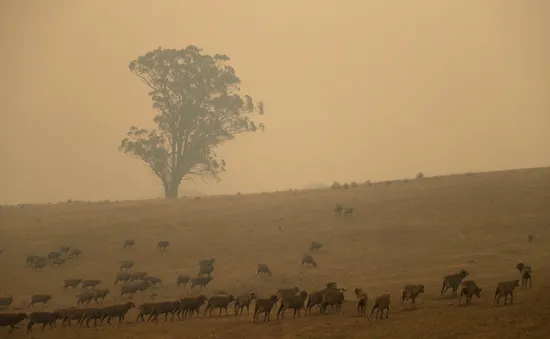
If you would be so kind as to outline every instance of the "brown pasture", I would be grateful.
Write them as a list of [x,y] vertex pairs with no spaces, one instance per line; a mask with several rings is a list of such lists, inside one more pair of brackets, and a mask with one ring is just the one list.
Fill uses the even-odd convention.
[[[53,298],[47,307],[34,307],[48,310],[75,305],[76,291],[62,289],[64,278],[103,279],[101,286],[112,290],[104,304],[123,302],[113,281],[121,260],[133,260],[136,264],[131,271],[145,271],[162,279],[162,284],[133,299],[137,304],[150,299],[153,292],[157,300],[168,300],[199,293],[175,285],[176,274],[196,275],[199,260],[216,257],[214,279],[204,291],[208,296],[222,289],[234,294],[251,291],[266,297],[280,288],[297,286],[308,291],[319,289],[329,280],[347,288],[343,314],[320,315],[317,307],[311,314],[294,320],[289,310],[284,320],[253,324],[251,316],[217,316],[182,321],[134,324],[137,311],[131,310],[124,324],[111,327],[103,325],[95,329],[58,327],[54,332],[35,327],[33,335],[38,338],[377,338],[548,338],[550,329],[550,168],[467,174],[359,186],[355,189],[292,191],[264,194],[183,198],[171,201],[134,201],[114,203],[83,203],[4,207],[0,212],[0,265],[0,291],[15,296],[11,310],[31,311],[27,306],[32,293],[52,293]],[[443,276],[463,269],[467,269],[483,291],[480,299],[474,298],[471,306],[458,306],[455,299],[438,297]],[[497,281],[519,279],[515,266],[518,261],[525,261],[533,267],[533,289],[516,289],[515,305],[495,308],[491,301]],[[353,290],[356,286],[365,289],[371,298],[368,303],[369,313],[374,295],[391,292],[392,303],[388,321],[356,317]],[[39,274],[24,266],[27,254],[45,255],[63,245],[70,245],[82,249],[83,255],[59,267],[48,266]],[[398,301],[403,284],[425,284],[426,293],[417,299],[417,310],[410,311]],[[303,268],[299,262],[313,240],[325,245],[313,254],[319,268]],[[333,210],[336,204],[356,207],[352,216],[336,215]],[[262,277],[255,275],[258,262],[268,264],[274,275]],[[155,244],[160,240],[172,242],[165,252],[158,252]],[[122,248],[125,238],[136,239],[134,248]],[[22,326],[11,334],[11,338],[26,337]],[[7,328],[0,328],[0,337],[7,337]],[[528,243],[528,235],[534,235],[534,242]]]

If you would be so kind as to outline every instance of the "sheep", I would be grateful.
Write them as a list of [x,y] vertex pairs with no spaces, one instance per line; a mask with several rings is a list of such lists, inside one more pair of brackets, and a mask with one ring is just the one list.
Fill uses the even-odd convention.
[[82,304],[82,305],[86,305],[97,297],[96,293],[92,290],[93,291],[86,291],[82,292],[76,296],[77,300],[76,305],[77,307]]
[[142,279],[147,276],[147,272],[132,272],[134,273],[129,273],[129,275],[128,282],[132,282],[136,280]]
[[410,309],[416,306],[416,302],[415,302],[418,295],[424,293],[424,285],[405,285],[402,291],[402,307],[409,298],[411,301]]
[[309,250],[312,251],[316,251],[320,249],[323,245],[320,243],[316,241],[313,241],[310,246]]
[[190,276],[186,275],[178,275],[176,282],[176,283],[178,287],[182,284],[183,284],[185,288],[190,279]]
[[292,287],[294,288],[281,288],[277,290],[277,294],[279,298],[281,301],[279,308],[277,312],[277,318],[278,318],[281,312],[284,307],[284,303],[286,302],[288,303],[292,297],[296,295],[301,290],[297,287]]
[[62,258],[55,258],[53,259],[52,260],[52,265],[53,267],[57,267],[61,265],[66,262],[66,259]]
[[257,275],[266,275],[271,276],[272,274],[269,268],[266,264],[258,264],[257,269]]
[[278,300],[279,299],[277,295],[273,295],[269,298],[259,298],[256,300],[253,318],[253,323],[257,322],[257,320],[259,313],[263,312],[264,314],[264,322],[267,321],[265,320],[270,321],[270,314],[275,304]]
[[166,323],[169,312],[172,316],[171,320],[173,320],[175,312],[179,311],[180,305],[180,301],[179,300],[175,301],[168,301],[157,303],[152,307],[153,309],[149,316],[149,317],[147,321],[148,323],[153,316],[156,323],[158,320],[158,316],[164,314],[165,316],[165,321]]
[[343,209],[343,206],[339,204],[337,204],[334,210],[335,213],[342,213]]
[[134,285],[137,292],[143,292],[149,288],[153,286],[153,284],[147,280],[143,280],[135,282],[132,284]]
[[136,284],[125,284],[121,286],[120,292],[120,296],[122,296],[125,294],[129,294],[131,298],[132,297],[138,292],[138,289]]
[[59,252],[64,253],[68,253],[70,251],[71,247],[69,246],[60,246],[59,251]]
[[199,316],[199,309],[206,301],[208,299],[206,295],[202,294],[197,297],[188,297],[180,299],[180,308],[178,311],[178,319],[180,313],[184,313],[183,314],[184,319],[187,315],[192,318],[193,313],[196,312],[198,318]]
[[320,307],[320,314],[326,314],[326,307],[330,305],[331,307],[336,306],[337,310],[337,312],[341,313],[341,307],[344,300],[344,295],[343,291],[339,290],[331,290],[329,291],[323,295],[323,300]]
[[33,312],[29,314],[29,322],[27,325],[27,333],[32,332],[32,328],[34,324],[42,324],[42,326],[41,333],[48,324],[53,332],[56,321],[61,318],[61,314],[58,310],[53,312]]
[[452,296],[456,296],[457,295],[457,291],[459,286],[463,280],[463,279],[469,275],[469,271],[462,269],[458,273],[450,275],[445,276],[443,279],[442,287],[441,292],[441,296],[442,298],[445,292],[446,292],[448,288],[452,288]]
[[356,296],[357,304],[357,315],[360,316],[366,316],[366,310],[368,299],[368,295],[363,289],[359,288],[354,288],[354,292]]
[[119,271],[122,271],[123,269],[128,270],[134,266],[136,264],[132,261],[121,261]]
[[13,298],[10,294],[10,296],[0,297],[0,307],[7,308],[13,303]]
[[94,279],[87,279],[82,281],[81,289],[83,289],[89,287],[95,288],[95,287],[101,283],[102,283],[102,280]]
[[305,253],[307,254],[303,254],[302,261],[302,265],[309,265],[307,264],[314,266],[312,267],[317,267],[317,264],[311,255],[312,254]]
[[42,271],[40,270],[46,266],[46,263],[42,261],[36,261],[31,264],[31,269],[37,271]]
[[83,313],[83,315],[78,326],[81,327],[85,320],[86,324],[86,327],[90,327],[88,323],[92,320],[94,320],[94,327],[98,326],[97,325],[97,320],[101,319],[103,313],[103,309],[101,308],[86,308]]
[[73,307],[72,307],[62,310],[62,317],[63,319],[62,324],[67,324],[70,328],[72,320],[76,320],[78,325],[81,322],[85,312],[85,309]]
[[110,292],[110,290],[108,289],[93,289],[92,292],[93,292],[95,296],[94,299],[96,303],[99,303],[100,299],[102,302],[105,298]]
[[64,280],[64,287],[63,285],[64,290],[67,290],[68,287],[76,288],[84,281],[81,279],[68,279]]
[[201,289],[209,284],[210,281],[214,279],[213,277],[209,276],[205,277],[195,277],[191,279],[190,278],[191,284],[191,288],[192,290],[194,286],[200,286]]
[[46,305],[48,301],[52,299],[52,295],[48,294],[37,294],[31,296],[31,302],[29,305],[29,307],[34,307],[34,304],[37,303],[41,303],[44,305]]
[[215,258],[213,257],[210,258],[212,259],[204,259],[199,261],[199,265],[202,266],[213,266],[215,262]]
[[496,305],[499,306],[500,300],[500,299],[504,294],[504,305],[506,305],[507,300],[507,296],[510,295],[510,303],[513,304],[513,293],[515,288],[519,286],[519,280],[510,280],[512,281],[499,282],[497,285],[494,296],[493,301],[495,302],[496,300]]
[[168,241],[159,241],[157,244],[157,250],[163,252],[161,251],[165,251],[166,249],[170,244],[170,242]]
[[115,279],[114,284],[119,284],[117,283],[121,281],[124,282],[128,282],[132,277],[131,273],[127,272],[118,272],[116,275]]
[[35,255],[27,255],[26,260],[26,264],[27,266],[31,266],[36,260],[39,257]]
[[520,272],[521,278],[521,284],[522,288],[527,286],[527,282],[529,281],[529,286],[531,289],[532,285],[532,271],[531,266],[527,265],[523,263],[518,263],[515,268]]
[[135,245],[135,241],[131,239],[128,239],[124,240],[124,248],[130,248],[134,246]]
[[214,266],[200,266],[199,271],[197,275],[198,276],[202,276],[206,274],[209,276],[210,276],[214,269]]
[[24,320],[29,318],[27,314],[25,313],[0,313],[0,327],[10,326],[10,330],[7,332],[10,333],[15,329],[18,328],[18,324]]
[[223,309],[225,310],[226,314],[227,317],[228,315],[228,311],[227,309],[229,304],[235,300],[234,296],[230,294],[231,295],[217,295],[213,296],[208,300],[207,305],[204,311],[204,316],[208,310],[210,310],[209,315],[210,317],[212,312],[212,311],[217,308],[221,309],[220,310],[219,315],[220,317]]
[[475,295],[479,298],[480,298],[480,293],[483,289],[479,288],[475,282],[471,280],[467,280],[462,282],[461,286],[461,290],[460,294],[458,298],[458,303],[460,306],[461,299],[464,294],[466,297],[466,303],[467,305],[471,304],[471,300],[474,294]]
[[324,290],[316,291],[310,293],[306,307],[306,312],[311,315],[311,310],[313,306],[317,305],[321,306],[325,294],[326,294],[333,291],[338,290],[343,292],[346,289],[339,289],[336,287],[336,283],[332,282],[326,284],[326,288],[322,289]]
[[369,315],[369,320],[372,315],[372,314],[376,309],[376,318],[378,318],[378,314],[380,313],[380,319],[383,319],[383,314],[385,309],[386,311],[386,320],[389,316],[389,312],[390,308],[391,298],[390,294],[383,294],[375,298],[374,304],[370,314]]
[[[236,298],[234,305],[235,316],[240,315],[238,314],[242,315],[242,313],[245,306],[247,309],[247,315],[249,315],[249,307],[252,300],[257,299],[256,294],[253,292],[249,293],[246,293],[241,295]],[[240,314],[239,312],[240,309]]]
[[147,282],[152,286],[156,286],[157,284],[162,283],[162,280],[160,278],[151,276],[147,276],[141,279]]
[[47,255],[47,257],[50,261],[51,260],[58,258],[62,257],[61,256],[61,252],[53,251],[51,252]]
[[[136,324],[139,320],[140,319],[144,322],[146,322],[144,318],[144,315],[150,315],[153,313],[154,309],[154,308],[158,303],[154,302],[156,303],[147,303],[141,304],[138,308],[138,315],[135,321]],[[148,318],[147,322],[149,320]]]
[[345,208],[344,208],[343,212],[344,216],[352,215],[354,211],[354,207],[347,207]]
[[102,313],[101,322],[103,322],[106,318],[108,324],[111,325],[111,320],[114,316],[119,318],[119,323],[120,323],[124,320],[127,313],[131,308],[135,308],[137,306],[132,302],[126,302],[128,303],[110,306],[103,308]]
[[297,294],[285,299],[281,299],[281,305],[277,313],[277,318],[278,320],[280,315],[283,320],[284,318],[284,311],[289,308],[294,310],[293,318],[295,318],[297,313],[300,318],[300,309],[304,307],[305,300],[307,299],[308,295],[307,291],[302,291]]

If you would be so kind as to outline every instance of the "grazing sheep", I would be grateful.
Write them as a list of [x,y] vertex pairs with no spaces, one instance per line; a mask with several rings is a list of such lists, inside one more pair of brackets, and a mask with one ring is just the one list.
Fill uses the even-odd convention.
[[303,254],[302,261],[302,265],[309,265],[307,264],[314,266],[312,267],[317,267],[317,264],[311,255],[312,254],[305,253],[307,254]]
[[210,276],[214,269],[214,266],[200,266],[199,271],[197,275],[200,276],[202,276],[206,274],[209,276]]
[[53,251],[54,252],[50,252],[47,256],[48,259],[51,260],[58,258],[62,257],[61,256],[61,252]]
[[160,251],[165,251],[166,249],[170,244],[170,242],[168,241],[159,241],[157,244],[157,250]]
[[337,310],[337,312],[341,313],[341,308],[344,301],[344,295],[343,291],[339,290],[331,290],[329,291],[323,295],[323,300],[320,307],[320,314],[326,314],[326,307],[330,305],[332,307],[336,306]]
[[138,308],[138,315],[135,321],[137,324],[140,318],[143,322],[148,322],[149,318],[148,317],[147,321],[144,319],[144,315],[150,315],[154,312],[154,307],[159,303],[153,302],[155,303],[147,303],[141,304]]
[[89,322],[94,319],[94,327],[98,326],[97,325],[97,321],[101,319],[103,313],[103,309],[101,308],[86,308],[83,313],[83,315],[80,321],[79,326],[81,327],[85,320],[86,324],[86,327],[90,327]]
[[78,325],[81,322],[85,312],[85,309],[73,307],[72,307],[62,310],[62,317],[63,319],[62,324],[67,324],[70,328],[72,320],[76,320]]
[[135,241],[131,239],[128,239],[124,240],[124,248],[130,248],[134,246],[135,245]]
[[277,313],[277,318],[278,320],[280,315],[283,320],[284,318],[284,314],[285,310],[290,308],[294,311],[293,318],[295,318],[297,313],[300,318],[300,309],[304,308],[304,304],[309,294],[305,291],[302,291],[297,294],[285,299],[281,299],[281,304],[279,309]]
[[529,286],[531,289],[532,285],[532,271],[531,266],[527,265],[523,263],[518,263],[515,268],[520,272],[521,278],[521,284],[522,288],[527,286],[527,282],[529,282]]
[[27,333],[32,332],[32,328],[34,324],[43,324],[41,331],[41,333],[48,324],[53,332],[56,321],[61,318],[61,313],[57,311],[53,312],[33,312],[29,314],[29,322],[27,326]]
[[179,288],[180,284],[184,284],[184,286],[185,288],[188,282],[189,282],[190,278],[188,275],[178,275],[176,283]]
[[7,296],[3,297],[0,297],[0,307],[4,308],[8,308],[13,302],[13,297],[11,296]]
[[335,213],[342,213],[343,209],[343,206],[339,204],[337,204],[334,210]]
[[383,294],[375,298],[374,304],[370,314],[369,315],[369,320],[372,315],[372,314],[376,309],[376,318],[378,318],[378,314],[380,313],[380,319],[383,319],[383,314],[385,309],[386,311],[386,320],[389,316],[389,312],[390,308],[391,298],[390,294]]
[[122,261],[121,263],[120,261],[120,266],[119,270],[122,271],[123,269],[128,270],[132,268],[135,264],[133,261]]
[[121,286],[120,292],[120,296],[122,296],[126,294],[129,294],[131,298],[132,297],[138,292],[138,289],[136,284],[125,284]]
[[228,311],[227,309],[229,304],[235,300],[234,296],[230,294],[231,295],[217,295],[213,296],[208,300],[207,305],[204,311],[204,316],[208,310],[210,310],[209,315],[210,317],[212,312],[212,311],[217,308],[221,309],[220,310],[219,315],[221,317],[222,309],[226,311],[226,316],[228,316]]
[[321,243],[314,241],[313,241],[310,246],[309,250],[312,251],[316,251],[320,249],[323,245]]
[[211,280],[215,279],[214,278],[210,276],[205,276],[207,277],[195,277],[190,279],[191,283],[191,288],[192,290],[194,286],[200,286],[201,289],[209,284]]
[[493,301],[495,302],[496,300],[496,305],[499,306],[500,300],[501,297],[504,296],[504,305],[506,305],[507,301],[507,296],[510,295],[510,303],[513,304],[513,293],[515,288],[519,286],[519,280],[513,280],[511,281],[499,282],[497,285],[495,292]]
[[31,302],[29,305],[29,307],[34,307],[34,304],[37,303],[41,303],[44,305],[45,305],[49,302],[48,301],[52,299],[52,295],[48,294],[37,294],[31,296]]
[[81,289],[83,289],[89,287],[95,288],[95,287],[101,283],[102,283],[102,280],[94,279],[88,279],[82,281]]
[[446,292],[448,288],[452,288],[452,296],[456,296],[457,295],[457,291],[463,279],[469,275],[469,271],[462,269],[459,273],[448,275],[443,278],[443,282],[441,292],[441,296],[443,296],[445,292]]
[[368,299],[368,295],[363,289],[359,288],[354,288],[354,292],[356,296],[357,304],[357,315],[360,316],[366,316],[366,310]]
[[95,300],[96,296],[97,296],[94,290],[91,291],[86,291],[82,292],[76,296],[77,300],[76,304],[77,308],[79,305],[87,305],[93,300]]
[[479,298],[480,298],[480,293],[483,289],[479,288],[475,282],[471,280],[467,280],[462,282],[461,286],[461,290],[460,294],[458,298],[458,304],[460,305],[461,300],[462,296],[466,295],[466,303],[467,305],[471,304],[471,300],[474,294],[475,295]]
[[310,293],[306,307],[306,311],[310,316],[312,307],[317,305],[321,306],[324,298],[324,295],[333,291],[345,291],[345,289],[338,289],[335,282],[329,282],[323,290],[317,291]]
[[257,322],[257,320],[259,313],[263,312],[264,314],[264,322],[266,321],[270,321],[270,314],[274,306],[277,302],[278,301],[278,297],[277,295],[273,295],[269,298],[259,298],[256,300],[253,318],[253,322]]
[[247,315],[249,315],[249,308],[251,301],[257,298],[255,293],[251,292],[252,293],[246,293],[241,295],[236,298],[234,305],[235,316],[240,315],[242,315],[242,313],[245,306],[247,310]]
[[76,288],[84,281],[81,279],[66,279],[68,280],[64,280],[64,287],[63,285],[64,290],[67,290],[68,287]]
[[410,309],[416,306],[415,302],[418,295],[424,293],[424,285],[405,285],[402,291],[402,306],[409,298],[411,301]]
[[95,298],[94,299],[96,303],[99,303],[99,301],[103,301],[105,298],[110,292],[110,290],[108,289],[94,289],[91,291],[95,294]]
[[199,261],[199,265],[202,266],[213,266],[215,262],[215,261],[214,257],[211,257],[211,259],[204,259]]
[[258,264],[257,270],[257,274],[260,275],[266,275],[271,276],[272,274],[269,268],[266,264]]
[[149,317],[147,321],[148,323],[153,316],[156,323],[158,320],[158,316],[164,314],[165,316],[165,323],[167,320],[168,314],[172,314],[171,320],[173,320],[174,316],[175,313],[179,310],[180,306],[180,301],[179,300],[175,301],[168,301],[157,303],[153,306],[153,309],[149,316]]
[[0,327],[10,326],[10,330],[7,332],[10,333],[15,329],[18,328],[18,324],[24,320],[29,318],[27,314],[25,313],[0,313]]
[[101,323],[106,319],[108,324],[111,325],[111,320],[114,316],[119,318],[119,324],[124,320],[127,313],[131,308],[135,308],[137,306],[132,302],[126,302],[128,303],[104,307],[102,311]]
[[354,211],[354,207],[347,207],[345,208],[344,208],[343,212],[344,216],[352,215]]
[[180,308],[178,311],[178,319],[181,312],[184,318],[188,317],[186,316],[192,317],[194,311],[199,318],[199,313],[200,308],[206,301],[208,299],[206,295],[202,294],[197,297],[188,297],[180,299]]

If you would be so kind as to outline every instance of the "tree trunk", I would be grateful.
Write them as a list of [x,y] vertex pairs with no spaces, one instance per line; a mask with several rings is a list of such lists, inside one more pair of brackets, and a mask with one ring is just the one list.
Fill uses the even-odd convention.
[[178,196],[179,182],[170,182],[172,183],[168,183],[164,184],[165,194],[165,199],[171,199],[178,198]]

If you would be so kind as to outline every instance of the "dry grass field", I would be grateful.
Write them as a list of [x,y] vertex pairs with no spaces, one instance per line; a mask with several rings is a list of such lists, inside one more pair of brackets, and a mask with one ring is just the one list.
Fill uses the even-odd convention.
[[[184,198],[172,201],[143,201],[112,203],[46,205],[3,208],[0,212],[0,266],[0,290],[15,297],[11,310],[21,308],[26,312],[31,293],[52,293],[53,298],[48,306],[35,308],[48,310],[75,305],[76,290],[63,291],[63,280],[68,278],[103,279],[103,285],[113,291],[103,304],[111,304],[128,300],[118,295],[119,289],[113,282],[121,260],[135,260],[134,271],[144,271],[163,279],[163,283],[132,299],[137,304],[149,300],[154,292],[157,300],[171,299],[199,292],[176,287],[175,280],[178,274],[196,275],[199,260],[216,257],[214,279],[204,291],[208,296],[222,289],[234,294],[252,290],[265,297],[280,288],[296,286],[309,291],[321,289],[328,280],[347,288],[343,314],[320,315],[317,307],[311,314],[294,320],[289,310],[284,320],[253,324],[251,316],[215,316],[189,320],[134,324],[137,312],[132,309],[123,325],[89,328],[64,328],[59,325],[55,331],[34,329],[34,338],[338,338],[550,338],[550,168],[534,169],[428,178],[388,184],[362,185],[354,189],[297,191],[235,196]],[[474,299],[470,307],[458,306],[455,299],[438,297],[443,276],[457,272],[463,267],[483,289],[480,299]],[[518,261],[525,261],[533,267],[533,289],[518,288],[514,305],[496,308],[491,301],[497,281],[520,278],[515,266]],[[375,294],[392,293],[392,306],[388,321],[355,317],[354,287],[362,287],[370,294],[369,311]],[[56,268],[46,267],[39,273],[25,266],[26,254],[45,255],[62,245],[71,245],[82,250],[84,255]],[[416,310],[410,311],[398,302],[400,290],[405,283],[425,284],[427,292],[418,299]],[[299,262],[313,240],[325,246],[313,254],[319,268],[303,268]],[[336,204],[356,207],[353,216],[336,215],[333,210]],[[257,263],[267,263],[273,272],[271,277],[256,276]],[[165,252],[155,251],[158,240],[168,240],[172,243]],[[135,238],[136,247],[123,249],[124,238]],[[28,337],[22,325],[9,338]],[[7,328],[0,328],[0,337],[8,337]],[[528,235],[535,235],[532,244],[527,241]]]

